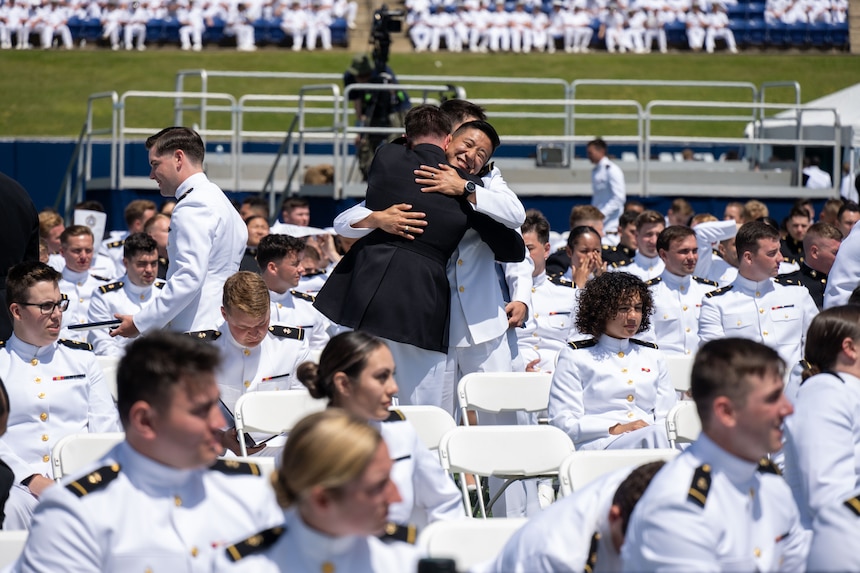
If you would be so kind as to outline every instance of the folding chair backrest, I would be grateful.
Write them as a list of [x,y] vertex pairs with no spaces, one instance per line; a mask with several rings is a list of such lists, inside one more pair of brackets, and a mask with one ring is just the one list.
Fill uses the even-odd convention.
[[[327,405],[327,400],[316,400],[305,390],[284,390],[282,391],[262,391],[245,393],[237,400],[234,414],[236,431],[240,436],[245,432],[258,432],[276,434],[287,432],[300,420],[309,414],[323,410]],[[239,440],[242,447],[242,455],[248,455],[243,440]]]
[[9,530],[11,531],[0,530],[0,569],[13,563],[20,555],[26,543],[28,536],[28,531],[24,530]]
[[414,427],[423,443],[431,450],[436,451],[443,435],[448,431],[456,427],[456,422],[448,412],[439,407],[427,405],[405,405],[392,408],[402,412],[408,421]]
[[701,432],[701,422],[697,412],[695,403],[691,401],[681,401],[674,406],[669,412],[666,419],[667,429],[667,433],[671,447],[675,447],[676,443],[690,443],[696,440]]
[[482,372],[467,374],[458,383],[458,399],[460,408],[464,411],[464,419],[468,420],[464,410],[475,410],[495,413],[523,411],[528,412],[539,412],[547,408],[552,377],[550,373],[506,372]]
[[68,435],[59,440],[52,450],[52,460],[54,479],[58,480],[65,476],[76,472],[87,465],[99,459],[118,443],[124,440],[125,434],[121,432],[114,432],[110,433],[82,433]]
[[115,403],[117,399],[117,374],[119,358],[115,356],[96,356],[97,362],[101,369],[106,383]]
[[575,451],[562,462],[559,472],[560,492],[562,497],[567,496],[583,487],[595,479],[603,475],[628,466],[639,466],[654,461],[668,461],[675,457],[680,451],[672,449],[620,449],[616,450],[582,451]]
[[505,544],[514,533],[527,522],[527,518],[507,518],[490,520],[453,520],[437,521],[430,524],[420,532],[416,545],[425,556],[432,558],[447,558],[454,559],[457,571],[469,571],[474,566],[493,558],[500,553]]
[[682,393],[686,393],[690,387],[690,378],[693,362],[692,356],[667,356],[666,361],[668,368],[669,377],[675,390]]

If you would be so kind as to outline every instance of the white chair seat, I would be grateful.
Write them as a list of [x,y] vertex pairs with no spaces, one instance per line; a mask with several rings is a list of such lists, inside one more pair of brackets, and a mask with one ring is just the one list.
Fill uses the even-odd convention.
[[696,409],[696,404],[691,401],[683,401],[676,404],[669,412],[666,419],[667,429],[667,433],[671,447],[675,447],[677,443],[690,443],[696,440],[701,432],[701,422]]
[[27,540],[29,531],[24,530],[6,531],[0,530],[0,568],[10,565],[17,559],[23,550]]
[[117,444],[124,440],[125,434],[121,432],[113,432],[109,433],[84,433],[68,435],[59,440],[52,450],[52,459],[54,479],[59,480],[63,477],[76,472],[105,455],[111,449]]
[[527,518],[508,518],[489,520],[454,520],[438,521],[430,524],[420,532],[416,545],[423,554],[431,558],[449,558],[456,561],[456,571],[468,571],[474,566],[492,559],[500,553],[505,544],[514,533],[527,522]]
[[680,451],[672,449],[632,449],[626,450],[575,451],[562,462],[559,472],[560,492],[562,497],[567,496],[583,487],[598,477],[627,466],[637,466],[654,461],[667,461],[675,457]]
[[[285,390],[283,391],[268,391],[248,392],[239,397],[236,403],[234,415],[235,427],[239,436],[246,432],[257,432],[273,434],[279,434],[287,432],[293,428],[297,422],[309,414],[323,410],[327,405],[327,400],[314,399],[307,390]],[[247,447],[243,439],[239,440],[242,456],[247,456]]]
[[437,451],[442,437],[447,432],[457,426],[453,417],[446,411],[439,407],[427,405],[404,405],[391,408],[402,412],[410,424],[414,427],[423,443],[432,451]]

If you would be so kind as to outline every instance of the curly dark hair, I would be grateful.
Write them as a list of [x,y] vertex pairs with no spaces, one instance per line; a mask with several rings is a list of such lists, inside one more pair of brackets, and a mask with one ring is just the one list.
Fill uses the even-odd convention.
[[630,299],[633,295],[638,294],[641,301],[643,310],[641,323],[637,333],[645,332],[650,327],[650,317],[653,311],[653,301],[649,288],[641,279],[627,272],[608,272],[589,280],[580,295],[578,313],[576,319],[576,325],[580,332],[598,337],[605,333],[606,323],[615,317],[620,304]]

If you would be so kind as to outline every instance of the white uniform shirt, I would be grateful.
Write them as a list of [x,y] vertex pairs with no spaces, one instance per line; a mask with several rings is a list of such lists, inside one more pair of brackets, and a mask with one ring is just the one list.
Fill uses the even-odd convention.
[[322,288],[329,276],[328,271],[323,271],[312,275],[303,275],[300,279],[296,290],[312,295],[316,295]]
[[678,276],[665,269],[660,276],[648,282],[654,304],[654,311],[651,317],[651,328],[642,335],[643,339],[657,343],[660,350],[668,355],[682,355],[687,356],[695,354],[699,345],[698,330],[701,302],[705,294],[717,288],[717,283],[690,275]]
[[[115,319],[115,314],[133,315],[152,302],[160,293],[165,283],[159,279],[149,286],[136,286],[125,276],[120,281],[101,286],[94,291],[89,307],[87,322],[97,322]],[[120,357],[124,355],[125,348],[133,339],[121,337],[111,337],[108,328],[89,330],[88,339],[93,346],[96,355],[115,356]]]
[[[258,468],[249,464],[219,462],[214,469],[180,470],[161,464],[140,454],[123,441],[85,472],[45,491],[37,508],[29,538],[16,571],[130,572],[134,571],[210,572],[214,555],[232,541],[247,536],[263,528],[280,524],[283,518],[267,480],[260,477]],[[251,467],[256,468],[257,475],[250,475]]]
[[785,454],[785,476],[797,503],[804,526],[809,528],[820,509],[848,498],[860,482],[860,379],[846,373],[822,373],[808,379],[801,384],[794,402],[796,413],[785,420],[786,438],[783,450]]
[[313,306],[314,297],[297,290],[290,290],[280,293],[269,290],[271,309],[271,324],[296,326],[303,329],[310,349],[321,351],[329,341],[330,337],[328,331],[332,323]]
[[74,272],[65,267],[58,283],[60,292],[69,298],[69,307],[62,315],[62,329],[59,337],[73,340],[86,341],[87,337],[87,331],[70,331],[67,326],[87,323],[90,301],[94,291],[108,282],[107,277],[96,277],[88,272]]
[[460,519],[466,517],[461,492],[442,468],[437,455],[429,450],[419,437],[414,427],[398,412],[394,412],[387,421],[370,423],[379,430],[389,450],[390,456],[394,463],[391,472],[391,479],[396,484],[402,500],[389,506],[388,520],[399,525],[411,524],[420,527],[432,522],[442,520]]
[[519,350],[525,364],[540,358],[536,371],[553,372],[556,357],[569,339],[578,338],[575,321],[578,305],[577,290],[572,282],[558,278],[548,278],[545,272],[534,278],[531,295],[532,301],[532,312],[527,321],[524,328],[516,330]]
[[806,566],[808,571],[842,573],[849,571],[860,571],[860,552],[857,551],[856,536],[857,529],[860,524],[860,493],[855,489],[853,497],[834,503],[832,502],[821,508],[813,524],[813,538]]
[[[510,538],[498,556],[484,571],[488,573],[548,573],[590,571],[594,573],[621,571],[620,556],[612,545],[608,517],[613,498],[619,485],[630,473],[633,468],[624,468],[597,478],[585,487],[554,503],[531,519]],[[597,558],[593,568],[586,567],[594,551],[595,542]]]
[[824,308],[847,304],[849,297],[860,281],[860,233],[859,226],[855,224],[845,239],[841,243],[834,262],[828,277],[824,298]]
[[119,270],[126,269],[123,262],[124,248],[124,240],[128,237],[128,232],[124,231],[117,234],[113,234],[107,239],[101,242],[98,251],[98,256],[110,259],[116,269]]
[[260,573],[309,573],[323,572],[346,573],[368,573],[417,571],[418,553],[414,547],[405,543],[387,544],[372,536],[356,536],[332,537],[311,528],[303,522],[297,510],[292,509],[284,512],[284,524],[273,543],[263,548],[258,542],[237,544],[231,551],[221,550],[216,559],[214,571]]
[[819,310],[804,286],[778,284],[772,279],[756,282],[739,275],[731,285],[708,293],[702,302],[699,324],[700,345],[717,338],[736,337],[751,339],[769,346],[778,352],[789,367],[801,360],[806,332],[810,323]]
[[237,272],[247,244],[247,228],[236,210],[219,188],[208,180],[202,172],[185,179],[176,191],[177,203],[172,216],[168,238],[168,255],[169,265],[166,284],[160,297],[134,317],[134,323],[142,333],[163,327],[182,332],[212,329],[222,321],[220,310],[223,286],[226,279]]
[[624,176],[622,170],[607,157],[603,157],[592,169],[592,189],[593,193],[591,204],[599,209],[604,214],[604,232],[617,231],[619,217],[622,213],[626,199],[626,188]]
[[732,283],[737,277],[738,273],[738,269],[727,262],[718,255],[711,253],[710,255],[706,254],[700,256],[710,256],[712,260],[708,273],[704,278],[717,282],[720,287],[725,287]]
[[70,342],[74,347],[59,343],[38,347],[25,343],[13,334],[0,351],[0,379],[4,380],[9,395],[10,411],[7,433],[0,438],[0,457],[15,473],[16,483],[34,474],[53,475],[51,460],[52,449],[60,439],[70,434],[93,432],[113,432],[119,430],[118,415],[111,396],[95,357],[86,344]]
[[617,424],[625,424],[638,419],[650,424],[664,425],[667,412],[676,404],[676,394],[668,376],[668,370],[663,356],[654,345],[633,339],[616,339],[604,334],[597,341],[591,340],[570,344],[562,349],[552,380],[548,409],[550,423],[566,432],[572,439],[577,449],[604,449],[622,435],[609,435],[609,428]]
[[797,509],[787,485],[781,476],[761,470],[759,464],[738,458],[726,452],[702,434],[696,442],[657,473],[637,505],[631,517],[622,551],[623,571],[686,571],[709,572],[732,571],[804,571],[810,536],[801,526]]
[[627,272],[637,277],[646,282],[661,275],[665,268],[665,264],[659,256],[649,257],[641,253],[641,251],[637,250],[631,262],[625,265],[616,267],[610,267],[614,271]]

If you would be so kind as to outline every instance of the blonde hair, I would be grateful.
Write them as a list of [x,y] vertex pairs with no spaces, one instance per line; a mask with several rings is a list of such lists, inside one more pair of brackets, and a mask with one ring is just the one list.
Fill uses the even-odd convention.
[[312,489],[316,487],[332,490],[337,490],[360,477],[373,459],[382,440],[380,433],[365,421],[339,408],[330,408],[305,417],[291,431],[283,453],[280,469],[271,478],[278,502],[281,507],[287,508],[298,502]]
[[744,204],[742,212],[742,218],[745,223],[758,220],[760,218],[769,216],[769,211],[767,207],[763,202],[756,200],[749,200]]
[[53,211],[43,211],[38,214],[40,235],[43,238],[47,238],[51,230],[56,227],[64,224],[63,218],[57,213]]
[[245,271],[240,271],[230,277],[226,280],[223,288],[222,305],[227,313],[234,309],[244,312],[253,317],[261,317],[270,313],[270,299],[268,290],[261,276],[256,273]]

